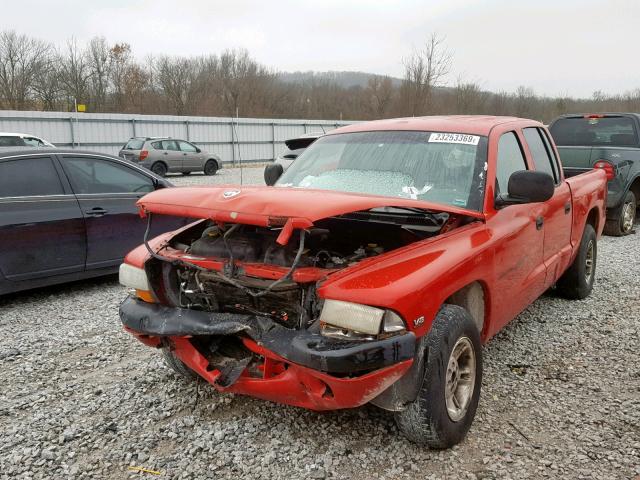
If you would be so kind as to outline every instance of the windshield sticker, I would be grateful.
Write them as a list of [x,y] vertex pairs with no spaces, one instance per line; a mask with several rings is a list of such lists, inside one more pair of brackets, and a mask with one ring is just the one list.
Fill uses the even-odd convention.
[[418,199],[419,195],[424,195],[434,186],[430,184],[426,184],[421,190],[413,186],[403,186],[402,191],[404,195],[400,196],[407,197],[413,199]]
[[450,143],[459,144],[474,145],[478,145],[480,136],[474,135],[470,135],[455,133],[441,133],[435,132],[430,135],[428,142],[431,143]]

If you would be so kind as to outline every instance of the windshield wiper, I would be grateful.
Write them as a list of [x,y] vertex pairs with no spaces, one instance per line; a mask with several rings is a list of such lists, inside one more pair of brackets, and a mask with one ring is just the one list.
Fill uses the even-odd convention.
[[384,214],[393,214],[414,213],[422,215],[433,215],[434,213],[432,211],[415,207],[403,207],[387,206],[382,207],[376,207],[369,210],[368,212]]
[[410,207],[378,207],[367,210],[353,212],[340,216],[347,218],[360,219],[385,223],[399,224],[409,226],[422,226],[422,227],[439,229],[445,224],[449,217],[449,213],[443,212],[433,212],[425,209]]

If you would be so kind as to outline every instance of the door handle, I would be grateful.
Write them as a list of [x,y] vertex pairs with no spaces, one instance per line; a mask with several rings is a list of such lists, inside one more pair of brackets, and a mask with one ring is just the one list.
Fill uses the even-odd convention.
[[163,152],[164,155],[168,155],[168,152]]
[[538,216],[536,219],[536,228],[537,230],[541,230],[543,226],[544,220],[542,216]]
[[564,210],[565,214],[568,214],[571,210],[571,204],[570,202],[566,202],[564,206]]
[[99,217],[104,215],[108,213],[108,210],[106,210],[100,207],[95,207],[93,208],[85,211],[86,214],[92,216]]

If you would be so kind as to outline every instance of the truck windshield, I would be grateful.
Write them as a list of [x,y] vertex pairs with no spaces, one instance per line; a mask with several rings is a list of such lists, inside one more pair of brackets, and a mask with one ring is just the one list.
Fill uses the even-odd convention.
[[552,124],[550,131],[558,146],[623,146],[638,145],[638,140],[632,118],[619,116],[587,117],[579,117],[561,118]]
[[277,182],[276,186],[320,189],[415,199],[481,211],[484,194],[487,142],[486,137],[456,133],[401,131],[379,131],[338,134],[322,137],[301,154]]

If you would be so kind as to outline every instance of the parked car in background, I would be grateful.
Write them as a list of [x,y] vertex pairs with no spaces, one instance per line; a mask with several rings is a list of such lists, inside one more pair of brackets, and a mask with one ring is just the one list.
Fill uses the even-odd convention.
[[16,133],[0,132],[0,147],[25,147],[48,148],[56,147],[53,144],[39,137],[30,134]]
[[334,130],[313,143],[282,175],[282,164],[268,165],[283,176],[272,186],[188,187],[152,192],[137,203],[153,221],[165,215],[182,215],[201,220],[179,230],[150,239],[127,255],[120,271],[120,282],[134,290],[120,306],[120,318],[127,330],[148,346],[161,348],[167,364],[186,377],[202,377],[218,391],[237,393],[315,410],[350,408],[370,403],[395,413],[399,429],[413,442],[437,448],[450,447],[464,438],[474,418],[482,384],[482,345],[549,288],[570,299],[586,298],[594,285],[598,240],[604,224],[606,177],[602,170],[592,170],[566,179],[547,128],[535,121],[506,117],[452,116],[366,122]]
[[604,232],[609,235],[619,236],[630,234],[633,230],[637,209],[640,199],[640,115],[635,113],[606,113],[602,114],[578,114],[564,115],[552,121],[549,128],[557,146],[566,170],[581,172],[593,168],[599,168],[606,171],[608,180],[607,221]]
[[[123,159],[105,154],[75,150],[18,148],[15,152],[0,150],[0,294],[103,275],[116,272],[125,254],[138,243],[146,228],[146,221],[140,217],[135,202],[146,193],[172,186],[168,181]],[[166,217],[152,227],[156,234],[171,230],[185,224],[185,219]]]
[[[284,141],[286,148],[275,160],[274,163],[282,165],[284,171],[286,170],[301,153],[310,145],[323,135],[319,133],[309,133]],[[265,168],[264,178],[266,183],[268,183],[267,173]]]
[[187,175],[194,171],[202,171],[207,175],[214,175],[223,166],[219,156],[205,151],[188,141],[166,137],[133,137],[123,146],[118,155],[150,170],[156,174],[163,177],[170,172],[177,172]]

